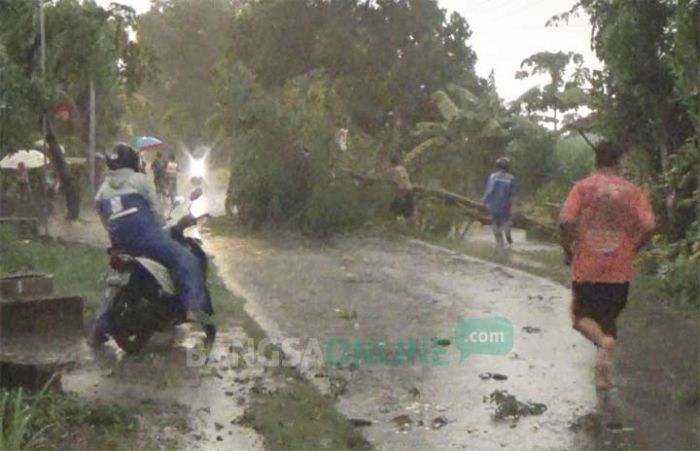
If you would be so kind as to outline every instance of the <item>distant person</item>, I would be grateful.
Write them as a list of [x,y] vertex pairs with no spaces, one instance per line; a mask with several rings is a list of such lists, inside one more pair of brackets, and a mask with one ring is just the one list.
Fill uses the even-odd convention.
[[501,157],[496,160],[497,171],[491,174],[488,179],[482,200],[482,202],[490,212],[492,221],[492,227],[498,249],[504,249],[504,236],[508,246],[512,245],[511,229],[512,225],[511,209],[516,186],[514,176],[509,172],[511,161],[508,157]]
[[414,216],[415,210],[413,188],[407,171],[400,158],[396,155],[390,156],[390,165],[386,172],[389,178],[393,183],[398,191],[390,207],[391,212],[396,215],[401,216],[406,220],[412,220]]
[[347,149],[348,133],[349,133],[348,129],[339,124],[336,127],[335,141],[341,151],[345,152]]
[[173,202],[177,194],[177,179],[179,171],[179,166],[177,162],[174,154],[170,154],[167,162],[165,166],[165,174],[166,196]]
[[26,202],[29,202],[31,190],[30,184],[29,173],[24,162],[19,162],[17,166],[16,171],[17,192],[19,201],[23,204],[24,208]]
[[571,307],[573,327],[581,333],[598,347],[598,357],[596,365],[596,386],[600,389],[608,389],[611,384],[610,378],[611,354],[616,344],[616,318],[625,306],[628,294],[629,282],[634,279],[633,259],[637,251],[649,240],[654,228],[654,217],[648,199],[642,190],[621,176],[620,160],[623,153],[621,146],[609,141],[603,141],[596,148],[596,169],[592,175],[576,183],[568,195],[560,214],[560,224],[566,265],[573,261],[572,276],[573,297]]
[[153,162],[151,164],[151,170],[153,174],[153,178],[154,184],[156,188],[157,193],[162,196],[164,194],[165,186],[165,179],[166,163],[161,152],[158,151]]
[[102,184],[104,180],[105,176],[106,158],[104,154],[98,152],[95,154],[94,165],[95,188],[97,191]]
[[47,168],[44,172],[44,176],[43,181],[46,194],[47,212],[50,216],[54,211],[53,203],[55,199],[58,192],[59,182],[53,169]]

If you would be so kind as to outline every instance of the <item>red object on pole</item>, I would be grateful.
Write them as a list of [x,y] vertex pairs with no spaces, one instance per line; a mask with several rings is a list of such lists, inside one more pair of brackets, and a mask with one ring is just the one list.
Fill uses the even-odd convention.
[[71,122],[72,116],[70,105],[66,103],[63,103],[56,106],[53,111],[56,120],[60,120],[64,122]]

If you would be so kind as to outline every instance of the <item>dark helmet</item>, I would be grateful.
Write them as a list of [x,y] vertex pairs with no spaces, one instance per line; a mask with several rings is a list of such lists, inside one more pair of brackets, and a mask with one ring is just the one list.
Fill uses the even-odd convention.
[[510,169],[511,162],[510,158],[506,157],[501,157],[496,160],[496,166],[501,169],[506,170]]
[[140,170],[140,157],[136,150],[126,144],[120,143],[113,148],[111,153],[107,158],[107,165],[110,170],[114,170],[124,168],[130,168],[137,172]]

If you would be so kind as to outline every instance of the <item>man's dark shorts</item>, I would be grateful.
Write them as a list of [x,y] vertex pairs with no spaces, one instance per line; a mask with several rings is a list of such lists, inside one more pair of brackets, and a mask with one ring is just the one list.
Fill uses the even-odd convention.
[[629,282],[623,283],[612,283],[578,282],[572,282],[573,298],[573,313],[576,320],[586,317],[592,319],[598,323],[605,334],[617,338],[616,318],[625,306],[627,301],[629,286]]

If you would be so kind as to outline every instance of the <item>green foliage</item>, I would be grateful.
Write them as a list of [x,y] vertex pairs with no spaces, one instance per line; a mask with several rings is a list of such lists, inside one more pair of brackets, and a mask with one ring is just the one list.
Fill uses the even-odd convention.
[[21,390],[15,393],[0,391],[0,450],[19,450],[32,448],[42,442],[45,427],[38,430],[32,430],[35,415],[38,411],[36,401],[32,402],[28,401]]
[[279,98],[265,92],[264,88],[253,81],[252,75],[241,65],[230,68],[225,100],[227,106],[237,113],[231,124],[236,140],[236,151],[233,158],[231,177],[232,183],[227,202],[237,206],[240,219],[253,226],[280,224],[294,225],[313,235],[322,235],[354,226],[363,221],[368,209],[357,186],[345,173],[336,167],[338,150],[334,142],[334,130],[324,106],[326,84],[324,74],[297,77],[286,84]]
[[106,10],[92,1],[58,0],[44,3],[46,38],[46,75],[41,72],[40,40],[37,3],[21,1],[0,2],[0,59],[4,59],[0,72],[3,82],[0,93],[0,102],[6,105],[2,112],[0,135],[8,133],[4,147],[16,150],[17,140],[13,135],[34,139],[41,134],[41,116],[60,102],[66,102],[72,107],[73,123],[60,126],[59,134],[76,136],[86,143],[88,138],[87,116],[90,82],[95,86],[97,109],[97,141],[99,146],[107,146],[122,129],[120,119],[126,111],[129,97],[149,74],[149,54],[137,43],[129,40],[129,29],[137,29],[134,10],[114,3]]
[[[556,162],[555,164],[557,169],[555,174],[556,180],[568,185],[572,185],[577,181],[587,176],[593,171],[595,158],[594,149],[580,137],[574,135],[573,137],[561,138],[557,140],[554,157]],[[594,144],[598,139],[593,136],[588,136]]]
[[0,40],[0,157],[21,148],[29,148],[33,138],[38,138],[37,134],[27,134],[26,130],[38,129],[35,122],[37,115],[35,104],[39,93],[39,84],[27,78],[19,66],[11,61],[6,49]]
[[698,168],[700,168],[700,154],[695,140],[689,140],[687,144],[675,154],[670,157],[669,169],[665,175],[666,183],[675,188],[671,220],[675,230],[685,230],[685,234],[679,237],[667,236],[656,236],[653,249],[649,256],[657,268],[668,292],[685,302],[696,304],[700,303],[700,218],[698,210],[700,206],[700,188],[698,188]]
[[475,53],[465,44],[471,33],[465,19],[455,13],[447,18],[436,2],[419,0],[361,2],[357,0],[305,0],[293,2],[251,2],[244,9],[234,24],[232,56],[245,64],[265,88],[280,88],[287,80],[323,68],[340,102],[335,108],[344,114],[332,120],[346,119],[366,132],[377,133],[393,120],[400,119],[403,138],[407,138],[411,125],[435,113],[430,96],[450,83],[473,86],[478,82],[474,73]]
[[320,396],[311,385],[296,380],[292,380],[273,393],[256,396],[252,405],[245,413],[243,422],[261,433],[265,438],[265,447],[269,449],[357,450],[371,450],[372,446],[344,417],[335,411],[330,398]]
[[656,238],[653,257],[670,292],[688,300],[698,301],[697,233],[699,217],[698,170],[700,166],[697,134],[700,130],[698,120],[700,58],[697,45],[700,35],[697,19],[700,15],[700,2],[694,0],[633,2],[629,1],[580,0],[571,11],[582,8],[590,15],[594,30],[592,43],[598,56],[605,64],[605,69],[593,73],[592,105],[597,111],[596,129],[601,135],[615,137],[629,146],[632,162],[647,179],[653,195],[653,202],[663,236]]
[[434,184],[449,190],[468,194],[473,196],[480,195],[483,183],[494,164],[496,158],[504,153],[507,144],[512,138],[511,129],[514,119],[505,109],[493,83],[489,82],[479,96],[464,87],[449,85],[445,91],[439,90],[433,96],[433,100],[444,119],[440,122],[421,122],[416,125],[415,135],[423,140],[405,155],[404,160],[408,167],[419,169],[418,174],[425,183]]
[[215,136],[215,130],[209,130],[208,121],[216,111],[216,67],[229,44],[228,33],[237,8],[235,2],[228,0],[157,0],[152,3],[152,9],[138,18],[141,39],[146,47],[152,51],[157,61],[158,74],[140,90],[147,105],[135,111],[131,119],[135,134],[157,134],[172,143],[181,143],[191,148],[207,143],[213,144],[216,159],[225,146],[221,136]]
[[[560,120],[557,113],[579,108],[579,107],[586,104],[586,97],[583,87],[590,76],[589,70],[583,66],[583,57],[579,54],[571,52],[566,53],[561,52],[540,52],[532,55],[521,62],[521,70],[516,73],[516,79],[522,79],[537,75],[548,75],[550,80],[548,84],[541,88],[537,86],[530,89],[512,103],[512,108],[519,112],[524,109],[527,113],[529,118],[552,123],[556,131]],[[575,68],[568,81],[565,78],[567,67],[573,63]],[[553,111],[553,118],[546,115],[548,111]],[[542,115],[536,116],[532,114],[539,111]]]
[[543,127],[525,119],[519,119],[513,128],[514,138],[508,148],[508,153],[513,159],[512,171],[516,178],[518,186],[518,196],[526,197],[535,193],[537,189],[549,181],[554,180],[557,176],[558,169],[555,157],[555,147],[557,140],[557,135]]
[[71,244],[49,239],[20,239],[4,225],[0,230],[0,276],[24,272],[36,272],[53,274],[56,292],[60,294],[82,296],[85,300],[86,320],[92,320],[100,301],[103,291],[103,282],[102,277],[108,269],[108,262],[104,251],[87,245]]
[[[370,172],[376,169],[377,161],[392,152],[415,145],[416,138],[409,134],[415,121],[439,119],[441,105],[432,98],[433,93],[453,84],[481,89],[474,71],[475,56],[465,42],[470,32],[465,20],[455,13],[448,19],[436,3],[415,0],[370,2],[305,0],[297,2],[256,2],[245,5],[233,23],[231,52],[220,68],[224,86],[220,112],[212,122],[230,138],[233,155],[229,202],[236,205],[242,219],[252,224],[289,223],[317,236],[362,224],[375,210],[387,208],[385,190],[361,188],[346,174],[345,167]],[[334,142],[334,127],[340,124],[350,129],[349,150],[343,153]],[[493,136],[495,125],[482,120],[483,136]],[[472,129],[482,128],[473,123]]]

